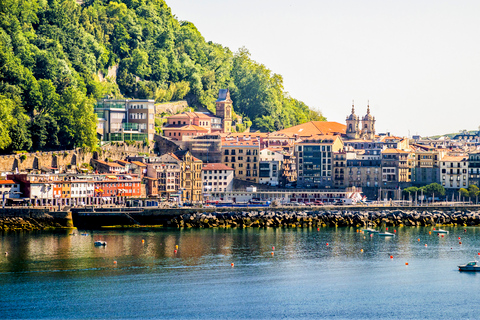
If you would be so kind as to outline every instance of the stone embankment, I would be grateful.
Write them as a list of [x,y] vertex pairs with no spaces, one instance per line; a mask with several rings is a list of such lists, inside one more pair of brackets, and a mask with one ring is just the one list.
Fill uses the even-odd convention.
[[167,225],[173,227],[201,228],[220,227],[310,227],[333,226],[344,227],[349,226],[353,227],[400,226],[425,226],[444,225],[473,226],[480,225],[480,211],[466,210],[433,210],[428,211],[414,210],[389,210],[367,211],[334,210],[316,211],[280,211],[268,210],[264,211],[224,212],[202,213],[184,214],[170,220]]
[[24,231],[43,230],[59,228],[69,228],[73,227],[71,213],[67,211],[60,211],[52,212],[47,209],[14,208],[16,209],[0,209],[0,232],[5,231]]
[[11,217],[7,217],[0,220],[0,231],[25,231],[44,230],[60,228],[64,228],[64,226],[57,222],[52,218],[44,217],[46,218],[31,218]]

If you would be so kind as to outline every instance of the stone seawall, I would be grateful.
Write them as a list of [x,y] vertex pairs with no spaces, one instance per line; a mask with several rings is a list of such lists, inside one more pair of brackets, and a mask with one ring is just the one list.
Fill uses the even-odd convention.
[[0,231],[25,231],[42,230],[60,228],[69,228],[73,227],[71,212],[65,211],[59,211],[51,212],[47,209],[16,208],[15,209],[9,208],[4,209],[0,209]]
[[127,208],[120,211],[106,208],[102,209],[97,208],[92,211],[77,209],[72,210],[74,225],[79,228],[98,228],[104,226],[139,226],[158,225],[179,228],[242,227],[294,227],[345,226],[362,227],[367,226],[423,226],[444,225],[475,226],[480,224],[480,209],[475,207],[469,208],[443,207],[429,208],[425,207],[411,208],[360,207],[324,208],[307,209],[303,207],[288,208],[211,208],[199,209],[191,208],[171,209],[149,208]]
[[424,226],[447,225],[472,226],[480,225],[480,211],[460,210],[437,210],[405,210],[352,211],[348,210],[297,211],[281,211],[273,210],[240,212],[224,212],[202,213],[184,214],[167,222],[167,226],[178,227],[208,228],[213,227],[318,227],[322,226],[357,227],[404,226]]

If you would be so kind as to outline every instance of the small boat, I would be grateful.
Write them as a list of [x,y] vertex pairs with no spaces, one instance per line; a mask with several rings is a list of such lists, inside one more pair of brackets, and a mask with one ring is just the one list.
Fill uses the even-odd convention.
[[467,271],[476,272],[480,271],[480,266],[478,265],[476,260],[469,262],[468,263],[464,265],[458,265],[459,271]]
[[450,233],[449,232],[449,231],[441,229],[435,229],[434,228],[433,233],[446,234]]
[[379,231],[372,228],[364,228],[366,229],[362,229],[361,231],[371,233],[378,233]]
[[106,246],[107,244],[107,242],[105,241],[95,241],[94,244],[96,246]]
[[382,233],[378,233],[379,236],[390,237],[394,237],[395,235],[395,234],[388,232],[384,232]]

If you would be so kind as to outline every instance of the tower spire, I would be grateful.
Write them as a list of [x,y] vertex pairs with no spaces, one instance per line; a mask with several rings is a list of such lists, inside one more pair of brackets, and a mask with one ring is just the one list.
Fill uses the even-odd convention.
[[369,100],[367,100],[367,114],[370,114],[369,104]]
[[355,113],[354,108],[354,100],[352,100],[352,112],[350,113],[354,114]]

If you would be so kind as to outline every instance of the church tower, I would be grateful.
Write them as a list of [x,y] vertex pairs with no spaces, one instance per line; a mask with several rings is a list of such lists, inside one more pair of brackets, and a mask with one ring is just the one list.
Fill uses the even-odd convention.
[[230,133],[231,131],[233,106],[232,103],[233,103],[230,97],[229,89],[220,89],[218,98],[216,101],[216,116],[222,119],[222,133]]
[[367,105],[367,114],[363,117],[362,122],[362,132],[361,137],[368,140],[373,140],[375,137],[375,117],[374,117],[370,114],[369,103]]
[[346,134],[348,138],[353,139],[359,139],[360,137],[360,132],[359,125],[360,121],[358,116],[356,115],[355,114],[354,105],[352,101],[352,109],[351,113],[346,119],[346,126],[347,126],[346,130]]

